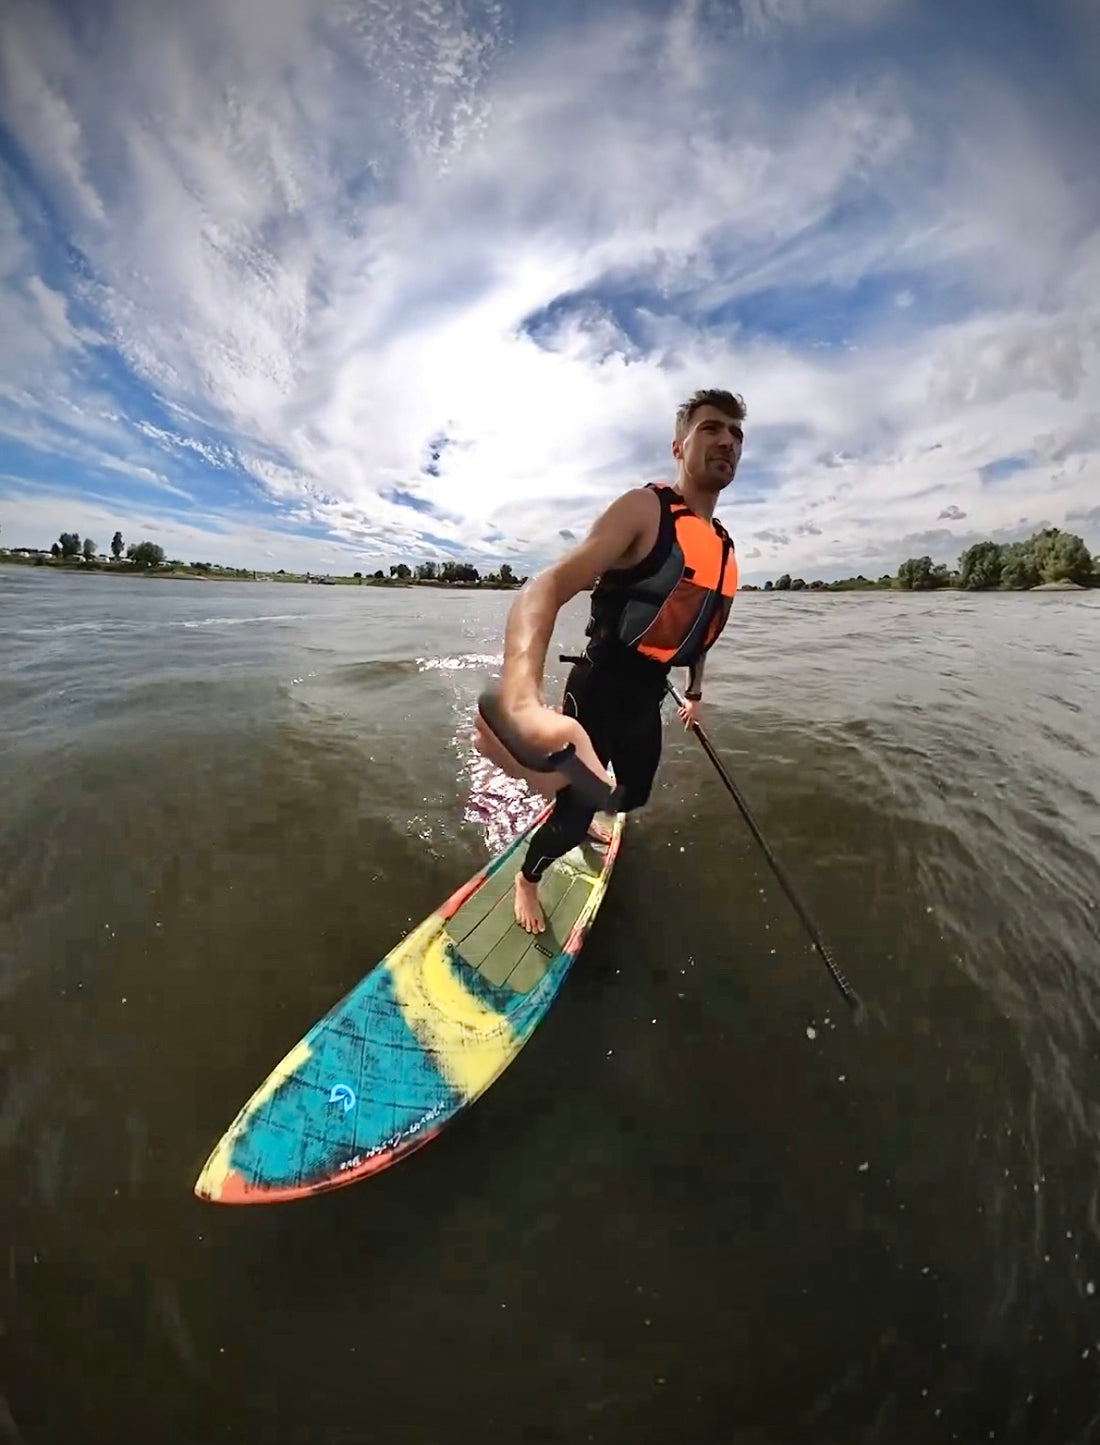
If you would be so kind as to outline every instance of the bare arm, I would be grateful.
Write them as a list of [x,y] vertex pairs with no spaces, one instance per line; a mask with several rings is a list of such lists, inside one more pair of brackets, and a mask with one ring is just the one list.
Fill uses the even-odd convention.
[[705,654],[689,667],[688,685],[686,696],[691,699],[692,694],[701,693],[702,683],[705,665],[706,656]]
[[655,519],[657,506],[654,494],[643,487],[626,493],[609,506],[593,524],[585,540],[527,583],[509,612],[505,633],[501,688],[504,705],[511,708],[541,703],[546,655],[558,612],[574,595],[591,586],[607,569],[624,564]]

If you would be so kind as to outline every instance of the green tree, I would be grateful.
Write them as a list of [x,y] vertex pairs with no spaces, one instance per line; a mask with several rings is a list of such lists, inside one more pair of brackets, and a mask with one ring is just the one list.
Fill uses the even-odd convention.
[[62,554],[62,550],[60,545],[57,541],[52,544],[50,551],[52,555],[55,559],[59,558]]
[[85,537],[83,544],[83,553],[85,560],[89,562],[94,560],[96,552],[96,544],[90,537]]
[[448,561],[441,564],[439,571],[439,579],[450,583],[463,582],[476,582],[480,580],[480,573],[471,564]]
[[408,580],[412,575],[410,567],[403,563],[390,567],[390,576],[398,578],[400,580]]
[[775,590],[790,590],[792,584],[790,575],[785,573],[780,576],[776,581],[775,586]]
[[353,575],[358,584],[361,585],[363,575],[361,571],[356,571]]
[[1037,568],[1043,582],[1070,581],[1086,585],[1091,581],[1092,557],[1082,538],[1055,528],[1048,528],[1034,535],[1030,541]]
[[1002,557],[1001,586],[1007,589],[1026,589],[1039,585],[1040,574],[1030,542],[1005,544],[1001,549]]
[[164,549],[158,544],[148,541],[143,541],[136,544],[130,544],[126,554],[128,559],[136,565],[148,567],[154,567],[162,565],[165,559]]
[[790,590],[803,590],[807,587],[803,578],[796,578],[790,581]]
[[81,540],[78,533],[61,533],[59,539],[62,556],[67,559],[79,555],[81,550]]
[[418,565],[415,572],[416,580],[427,581],[432,581],[437,580],[438,572],[437,565],[433,562],[427,562]]
[[933,564],[930,556],[925,555],[921,557],[906,559],[899,567],[897,574],[898,585],[905,590],[926,590],[933,586]]
[[1001,546],[993,541],[983,541],[973,545],[960,557],[959,568],[961,587],[971,590],[981,590],[995,588],[1000,584],[1003,565]]
[[773,584],[770,579],[765,582],[764,586],[764,590],[773,590]]
[[113,558],[117,561],[122,554],[124,547],[121,531],[116,530],[111,543],[111,551]]
[[514,584],[516,580],[510,564],[506,563],[502,563],[500,570],[500,580],[502,584],[510,586]]
[[375,580],[384,580],[384,575],[383,570],[379,569],[372,575]]

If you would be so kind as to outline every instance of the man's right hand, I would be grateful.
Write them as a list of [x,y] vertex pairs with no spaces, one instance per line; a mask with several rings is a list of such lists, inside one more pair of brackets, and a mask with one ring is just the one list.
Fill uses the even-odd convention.
[[[499,725],[514,735],[512,743],[530,756],[545,757],[572,743],[578,760],[598,778],[610,785],[610,777],[598,760],[587,733],[579,723],[543,705],[540,695],[547,648],[559,610],[582,590],[592,587],[607,570],[629,566],[652,549],[660,523],[660,502],[652,488],[639,487],[618,498],[596,519],[584,540],[526,584],[510,609],[506,623],[500,696],[510,700]],[[512,756],[479,715],[475,724],[474,743],[480,753],[512,777],[524,779],[533,790],[551,796],[571,780],[561,773],[538,773]]]
[[[537,701],[504,708],[507,723],[524,745],[541,755],[550,755],[572,743],[579,759],[598,777],[611,785],[612,780],[598,758],[587,733],[578,721]],[[478,713],[475,719],[474,742],[478,752],[510,776],[522,779],[534,790],[550,798],[570,780],[559,772],[537,772],[524,767],[504,746]]]

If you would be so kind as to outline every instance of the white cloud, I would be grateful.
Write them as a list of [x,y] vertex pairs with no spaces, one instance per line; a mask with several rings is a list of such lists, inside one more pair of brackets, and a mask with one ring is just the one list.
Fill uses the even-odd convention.
[[891,9],[898,8],[897,0],[740,0],[745,30],[751,34],[768,34],[780,30],[813,23],[829,25],[844,24],[859,25],[880,18]]
[[55,344],[64,350],[75,348],[80,344],[79,334],[70,321],[65,295],[48,287],[37,275],[32,275],[27,282],[27,290],[38,306],[41,313],[42,326]]
[[103,202],[87,175],[87,148],[81,124],[61,89],[64,72],[72,67],[73,53],[62,32],[49,24],[45,13],[26,9],[4,25],[0,57],[0,111],[42,177],[53,184],[54,195],[65,205],[71,218],[101,224],[107,219]]
[[175,512],[149,510],[123,517],[116,503],[108,496],[87,492],[72,494],[46,489],[20,490],[19,478],[0,475],[0,508],[4,546],[48,546],[63,530],[94,538],[100,551],[105,551],[116,529],[122,530],[126,544],[143,539],[154,540],[164,547],[168,556],[186,561],[210,561],[223,566],[254,566],[257,570],[330,571],[376,570],[394,560],[387,548],[346,544],[334,547],[332,542],[288,529],[274,530],[263,516],[245,512],[196,514],[193,520],[181,520]]
[[[861,39],[884,34],[897,7],[888,0],[745,0],[742,27],[719,23],[726,7],[689,2],[661,17],[618,9],[516,48],[502,7],[288,0],[111,11],[89,54],[55,12],[24,2],[5,13],[0,110],[82,264],[49,267],[41,217],[12,174],[0,192],[0,433],[24,446],[197,498],[196,465],[223,487],[240,466],[292,526],[327,528],[350,544],[432,555],[434,536],[471,556],[537,563],[560,551],[618,489],[670,474],[674,406],[697,385],[728,384],[749,400],[746,461],[723,514],[740,537],[771,533],[761,564],[806,570],[895,554],[901,538],[933,530],[948,503],[978,529],[1005,526],[1020,509],[1061,519],[1092,504],[1100,435],[1088,398],[1100,395],[1100,233],[1094,192],[1079,179],[1087,148],[1049,107],[968,56],[932,91],[901,52],[801,81],[774,58],[789,54],[807,66],[820,26],[851,26]],[[103,372],[104,342],[159,402],[149,416]],[[590,289],[539,343],[519,330],[525,317]],[[846,298],[852,287],[880,285],[884,299],[872,326]],[[1033,459],[1012,477],[983,486],[980,468],[1013,453]],[[438,437],[448,437],[434,478],[421,471]],[[395,488],[431,510],[398,505]],[[811,507],[818,533],[798,532]]]

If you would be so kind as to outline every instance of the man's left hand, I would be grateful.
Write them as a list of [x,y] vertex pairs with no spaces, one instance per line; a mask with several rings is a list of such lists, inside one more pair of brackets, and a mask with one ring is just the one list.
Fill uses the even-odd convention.
[[686,700],[678,709],[678,716],[687,730],[690,726],[697,721],[700,704],[698,700]]

